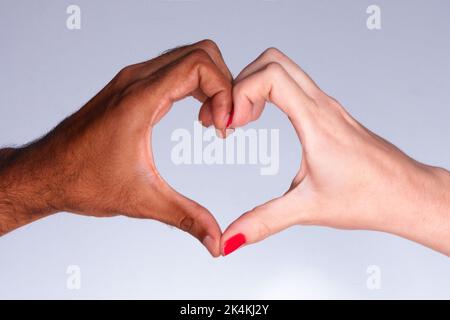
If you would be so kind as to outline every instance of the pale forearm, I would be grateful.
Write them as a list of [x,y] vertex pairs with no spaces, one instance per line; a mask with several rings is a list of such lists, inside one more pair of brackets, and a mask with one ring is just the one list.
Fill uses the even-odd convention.
[[450,172],[440,168],[428,167],[428,177],[417,188],[417,193],[414,199],[410,199],[410,204],[400,215],[401,219],[401,223],[395,226],[392,232],[401,236],[422,244],[450,256]]

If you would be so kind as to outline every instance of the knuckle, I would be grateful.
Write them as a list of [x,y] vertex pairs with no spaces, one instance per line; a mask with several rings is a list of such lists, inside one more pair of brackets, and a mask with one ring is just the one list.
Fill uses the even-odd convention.
[[179,221],[178,225],[179,229],[180,229],[186,232],[190,232],[193,229],[194,221],[191,217],[187,216],[185,216]]
[[274,47],[268,47],[263,53],[263,57],[264,57],[270,60],[278,60],[284,58],[285,55],[278,49]]
[[216,51],[217,52],[219,51],[219,47],[218,46],[213,40],[209,39],[204,39],[198,43],[198,46],[203,49],[210,52]]
[[135,69],[135,66],[134,65],[130,65],[123,68],[118,72],[118,76],[119,78],[123,78],[127,79],[131,77],[134,73]]
[[270,62],[266,67],[265,69],[267,73],[270,77],[277,78],[281,77],[284,73],[285,72],[283,67],[277,62]]
[[209,61],[209,57],[208,53],[205,50],[198,48],[190,52],[187,57],[188,62],[190,63],[192,67],[197,67],[201,65],[203,65]]
[[[240,84],[237,84],[236,86],[232,88],[232,97],[235,105],[244,106],[247,108],[247,103],[248,105],[249,101],[246,94],[247,94],[246,87]],[[235,114],[234,117],[235,118],[239,115]]]
[[322,96],[326,103],[330,106],[337,109],[341,107],[341,105],[338,100],[331,96],[324,94],[321,91],[322,95]]
[[269,226],[263,221],[260,221],[259,223],[258,230],[258,235],[260,240],[265,239],[271,235],[271,230]]
[[119,71],[114,79],[114,86],[118,89],[120,89],[127,86],[130,82],[132,82],[135,77],[137,68],[136,65],[130,65],[123,68]]

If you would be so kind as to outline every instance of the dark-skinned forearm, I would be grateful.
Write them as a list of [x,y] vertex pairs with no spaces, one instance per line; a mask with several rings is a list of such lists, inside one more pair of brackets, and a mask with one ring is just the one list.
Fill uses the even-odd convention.
[[24,148],[12,148],[0,149],[0,236],[31,222],[55,212],[49,203],[51,189],[46,186],[45,176],[48,175],[41,167],[42,161],[38,158],[33,159],[32,155],[36,153],[32,145]]

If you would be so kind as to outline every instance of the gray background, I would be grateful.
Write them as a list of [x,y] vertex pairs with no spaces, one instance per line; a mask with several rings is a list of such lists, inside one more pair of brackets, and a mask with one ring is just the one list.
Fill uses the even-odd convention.
[[[340,100],[353,115],[369,128],[388,139],[418,160],[450,169],[450,79],[450,1],[206,1],[34,1],[0,0],[0,145],[18,145],[39,137],[81,106],[110,80],[121,67],[152,57],[168,48],[206,38],[214,39],[221,47],[226,61],[235,75],[264,49],[272,45],[280,48],[307,70],[323,89]],[[450,298],[450,259],[412,242],[387,234],[363,231],[342,231],[316,227],[294,227],[263,242],[241,250],[226,258],[212,259],[203,247],[188,235],[153,221],[143,221],[124,218],[96,219],[61,213],[16,230],[0,239],[0,297],[7,298]],[[259,167],[242,165],[202,166],[175,166],[170,160],[170,134],[176,128],[191,128],[199,106],[190,99],[176,105],[155,130],[154,150],[159,171],[176,189],[203,204],[213,212],[223,228],[244,211],[285,191],[298,168],[301,155],[300,145],[288,120],[274,106],[268,106],[261,119],[248,127],[280,129],[280,173],[275,176],[259,176]],[[382,31],[369,31],[366,27],[366,7],[374,2],[382,8]],[[82,29],[74,32],[66,28],[66,7],[72,3],[80,6],[82,11]],[[66,287],[66,267],[79,264],[82,274],[81,290],[70,291]],[[381,268],[382,289],[373,291],[366,288],[366,267],[374,264]]]

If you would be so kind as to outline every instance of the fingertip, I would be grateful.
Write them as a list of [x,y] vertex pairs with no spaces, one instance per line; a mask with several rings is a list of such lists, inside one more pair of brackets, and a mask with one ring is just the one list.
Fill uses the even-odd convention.
[[222,234],[222,231],[216,220],[212,214],[205,208],[198,205],[202,208],[196,212],[192,214],[194,217],[195,223],[193,227],[189,232],[200,241],[205,247],[211,255],[212,257],[216,257],[220,256],[220,242]]
[[243,246],[256,243],[270,236],[273,232],[271,225],[276,223],[270,220],[265,214],[264,206],[260,206],[243,214],[231,224],[228,227],[223,233],[221,241],[221,251],[225,256],[235,251]]
[[202,243],[206,248],[208,250],[212,257],[216,258],[220,256],[220,240],[216,239],[209,235],[206,235],[203,239]]
[[213,97],[211,100],[211,108],[210,106],[212,116],[212,120],[216,128],[223,131],[226,129],[230,119],[232,110],[233,110],[232,103],[231,95],[229,96],[226,92],[221,92]]
[[211,109],[211,104],[209,99],[205,101],[201,107],[199,112],[198,119],[202,126],[206,127],[206,128],[210,127],[213,123]]

